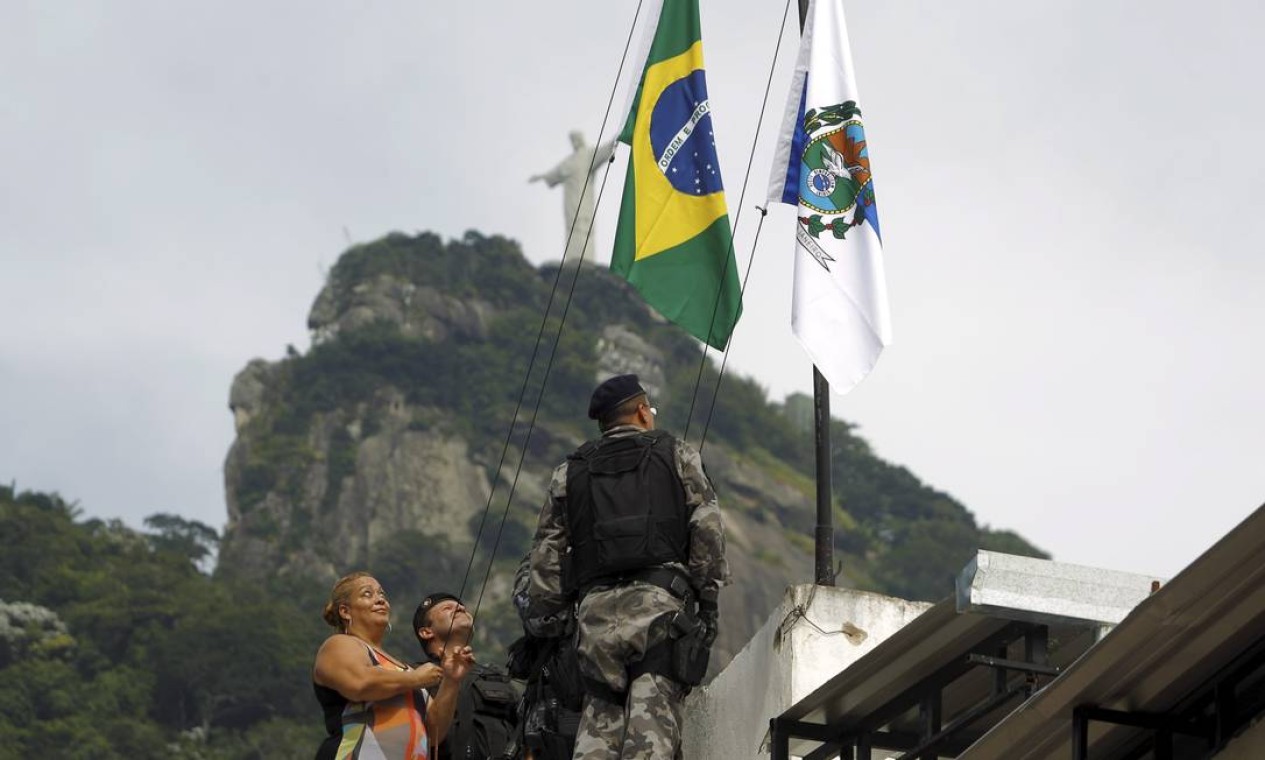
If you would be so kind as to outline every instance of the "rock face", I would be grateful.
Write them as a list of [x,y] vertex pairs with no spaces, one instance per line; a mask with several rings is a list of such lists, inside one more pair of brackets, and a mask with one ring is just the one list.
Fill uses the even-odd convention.
[[[313,351],[273,363],[253,359],[233,380],[229,402],[238,434],[225,463],[225,480],[229,519],[220,555],[221,571],[262,578],[275,574],[330,580],[356,567],[374,567],[400,534],[414,535],[455,562],[468,558],[492,490],[491,475],[500,460],[500,441],[471,428],[461,409],[434,403],[410,384],[379,373],[350,393],[309,403],[328,373],[348,373],[347,365],[316,370],[322,357],[368,335],[390,334],[390,349],[422,351],[422,369],[460,352],[493,347],[496,332],[532,314],[462,288],[442,288],[410,271],[411,263],[394,271],[377,271],[350,281],[337,266],[309,312]],[[582,412],[593,384],[613,374],[636,372],[659,404],[670,398],[667,353],[647,337],[647,330],[671,330],[615,285],[602,298],[626,301],[624,317],[589,325],[571,347],[587,358],[576,372],[575,387],[582,397],[566,399],[576,414],[539,418],[524,451],[523,436],[516,437],[501,468],[500,499],[485,522],[496,525],[511,482],[515,498],[489,588],[504,602],[512,569],[527,543],[553,467],[592,432]],[[748,468],[717,442],[707,452],[719,489],[743,507],[725,511],[735,585],[726,592],[716,668],[739,649],[803,564],[777,559],[799,554],[779,524],[754,519],[745,512],[778,502],[783,509],[808,509],[807,495]],[[533,288],[545,288],[550,277],[531,271]],[[509,377],[502,385],[517,391],[522,377]],[[448,389],[450,399],[463,395],[460,387]],[[438,246],[431,252],[440,259],[447,250]]]
[[490,304],[476,300],[464,300],[442,293],[434,287],[416,284],[398,276],[382,274],[369,281],[357,283],[351,287],[349,297],[341,304],[332,284],[327,284],[318,296],[309,314],[308,325],[317,343],[335,338],[340,332],[361,329],[381,320],[396,325],[404,336],[440,342],[452,336],[466,339],[485,340],[493,310]]
[[285,472],[286,480],[252,503],[244,503],[261,494],[249,488],[260,458],[258,450],[276,444],[266,436],[256,439],[249,425],[252,415],[241,407],[233,408],[240,434],[230,449],[225,468],[229,521],[221,560],[235,571],[258,575],[278,572],[330,579],[373,560],[373,549],[387,537],[406,531],[418,531],[441,541],[447,550],[468,549],[474,544],[468,525],[487,501],[490,488],[487,472],[473,461],[466,439],[425,422],[442,416],[437,410],[410,406],[396,389],[384,388],[370,402],[314,417],[302,443],[281,466],[284,470],[298,460],[299,468]]
[[596,346],[598,356],[596,378],[597,382],[617,374],[637,374],[643,386],[652,398],[656,398],[666,387],[663,353],[622,324],[615,324],[604,327]]
[[[519,633],[508,595],[513,572],[528,546],[552,468],[595,431],[584,414],[594,383],[613,374],[637,372],[659,408],[661,426],[680,433],[698,374],[699,345],[649,311],[628,286],[602,270],[582,267],[565,323],[556,308],[540,328],[554,273],[532,268],[511,241],[469,233],[459,242],[394,234],[343,254],[309,312],[312,349],[276,362],[253,359],[234,379],[228,397],[237,432],[224,469],[228,518],[216,571],[253,578],[292,577],[326,582],[361,567],[392,581],[394,596],[408,609],[426,591],[464,587],[468,599],[487,582],[479,626],[488,639],[504,645]],[[779,600],[786,585],[812,579],[811,441],[747,379],[728,378],[702,455],[721,500],[734,583],[721,596],[722,628],[711,667],[716,670],[741,648]],[[937,520],[952,519],[972,551],[980,533],[964,508],[872,456],[861,439],[847,438],[836,444],[852,475],[837,481],[857,497],[846,502],[869,522],[841,524],[840,536],[855,555],[882,559],[908,519],[918,521],[923,539],[935,541]],[[844,581],[881,590],[881,574],[855,562],[845,566]],[[934,579],[944,563],[913,550],[903,562],[931,562]],[[884,496],[883,477],[896,485],[896,497]]]
[[235,430],[240,433],[258,413],[264,404],[265,391],[275,366],[261,359],[255,359],[248,363],[247,367],[238,373],[231,385],[229,407],[234,416]]

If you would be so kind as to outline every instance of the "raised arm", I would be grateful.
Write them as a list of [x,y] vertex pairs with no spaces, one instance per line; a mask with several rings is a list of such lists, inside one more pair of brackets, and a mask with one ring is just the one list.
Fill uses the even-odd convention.
[[368,656],[365,645],[351,636],[339,634],[327,639],[318,652],[313,672],[314,682],[337,691],[350,701],[377,701],[418,688],[426,688],[440,682],[441,672],[437,666],[428,664],[416,669],[403,671],[375,666]]
[[565,518],[566,481],[567,467],[565,463],[554,469],[546,499],[539,516],[537,528],[529,556],[528,615],[530,628],[535,635],[548,636],[560,635],[565,627],[571,601],[564,590],[562,561],[568,546],[568,531]]
[[722,520],[716,494],[704,470],[699,452],[679,438],[676,442],[676,464],[685,492],[687,508],[690,512],[689,525],[689,551],[688,572],[701,602],[715,605],[721,587],[729,582],[730,574],[725,555],[725,543]]
[[466,646],[454,648],[444,653],[442,668],[443,679],[437,693],[428,705],[426,715],[427,733],[436,748],[445,739],[454,717],[462,681],[473,666],[475,661],[471,648]]

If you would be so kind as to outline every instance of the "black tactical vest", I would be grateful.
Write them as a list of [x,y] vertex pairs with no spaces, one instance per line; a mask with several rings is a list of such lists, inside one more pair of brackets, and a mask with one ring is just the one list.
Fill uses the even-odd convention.
[[[461,685],[453,721],[447,736],[434,754],[439,760],[504,760],[518,756],[517,731],[519,693],[507,673],[496,667],[478,664]],[[438,694],[439,686],[428,688],[432,698]],[[433,657],[430,661],[439,664]]]
[[588,442],[568,458],[566,516],[571,551],[565,566],[564,582],[568,588],[582,594],[598,583],[668,562],[688,563],[688,519],[683,488],[674,461],[674,438],[665,431],[645,431],[631,436],[606,438]]

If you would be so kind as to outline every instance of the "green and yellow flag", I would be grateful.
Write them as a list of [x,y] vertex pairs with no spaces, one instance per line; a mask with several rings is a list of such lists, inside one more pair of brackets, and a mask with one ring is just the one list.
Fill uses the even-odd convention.
[[639,86],[619,140],[632,147],[610,268],[628,280],[660,314],[718,350],[724,348],[742,310],[740,289],[732,248],[732,236],[717,157],[703,64],[698,0],[664,0]]

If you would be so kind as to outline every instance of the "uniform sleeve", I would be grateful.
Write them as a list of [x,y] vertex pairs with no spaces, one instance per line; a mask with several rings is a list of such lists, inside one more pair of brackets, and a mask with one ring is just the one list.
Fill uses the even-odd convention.
[[541,510],[529,557],[528,611],[524,621],[529,631],[537,635],[558,635],[566,624],[570,602],[563,590],[562,558],[566,550],[568,537],[565,519],[566,477],[567,465],[564,463],[554,470],[545,502]]
[[704,470],[699,452],[683,441],[677,440],[675,453],[678,470],[685,492],[687,510],[690,510],[688,571],[695,590],[701,600],[716,601],[721,587],[729,582],[730,576],[725,554],[725,541],[717,496]]

